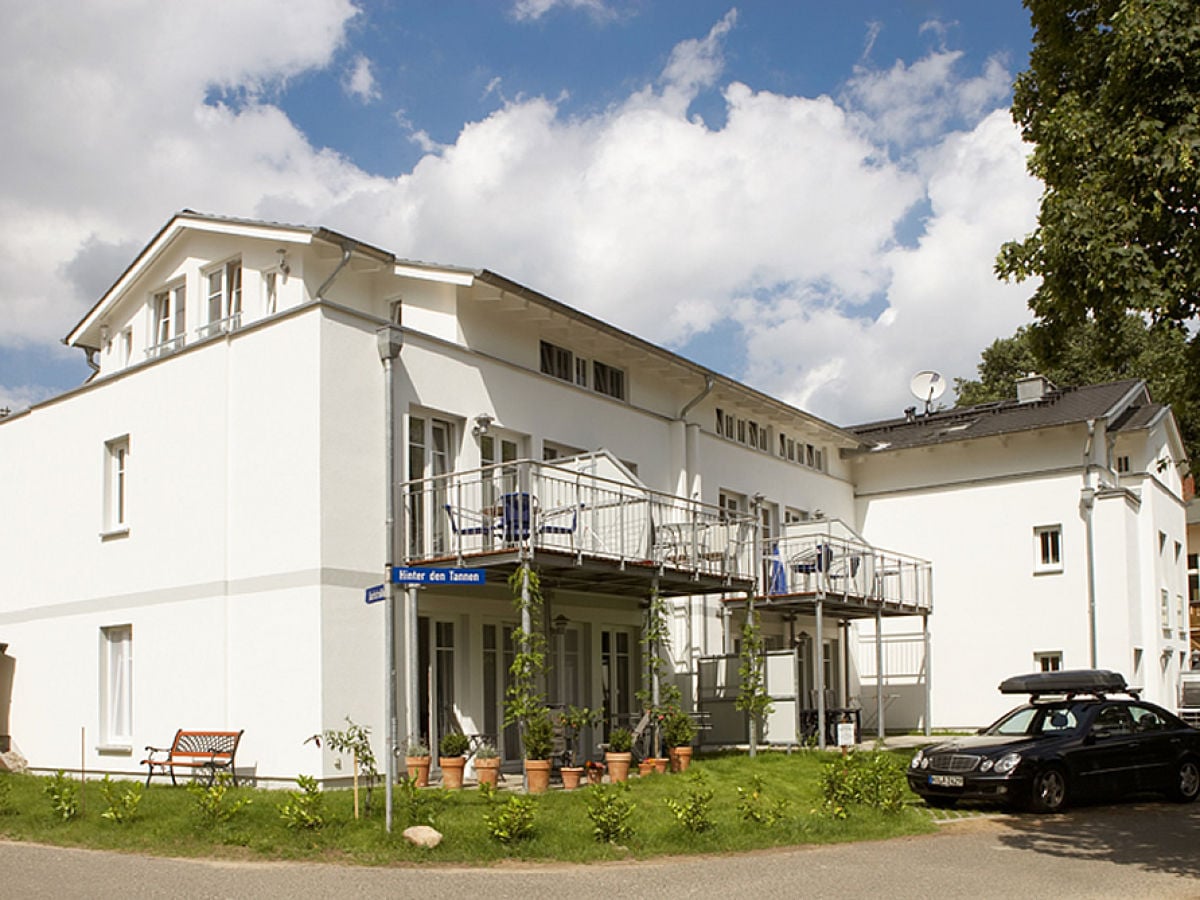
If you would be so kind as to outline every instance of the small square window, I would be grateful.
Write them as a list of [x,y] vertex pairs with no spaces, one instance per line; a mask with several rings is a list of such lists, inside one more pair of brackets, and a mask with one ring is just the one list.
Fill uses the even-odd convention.
[[1062,651],[1034,652],[1034,660],[1036,671],[1046,672],[1059,671],[1062,669]]

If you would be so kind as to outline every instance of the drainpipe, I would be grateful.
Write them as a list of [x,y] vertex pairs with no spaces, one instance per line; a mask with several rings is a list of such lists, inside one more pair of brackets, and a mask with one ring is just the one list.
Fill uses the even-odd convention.
[[86,363],[94,374],[100,372],[100,365],[95,361],[95,356],[98,351],[98,348],[82,347],[86,356]]
[[1084,484],[1081,490],[1081,505],[1084,514],[1086,541],[1086,561],[1090,668],[1095,669],[1097,665],[1097,631],[1095,585],[1095,561],[1093,515],[1096,490],[1091,481],[1093,467],[1091,458],[1095,433],[1096,419],[1087,419],[1088,438],[1084,453]]
[[386,475],[385,508],[385,562],[384,569],[385,601],[385,637],[386,711],[387,733],[385,757],[385,825],[387,833],[392,831],[393,815],[393,788],[397,747],[397,732],[395,610],[395,586],[392,581],[391,573],[396,545],[396,531],[394,484],[395,447],[393,397],[393,365],[402,348],[402,332],[395,325],[387,325],[377,330],[377,348],[384,372],[385,454]]
[[690,498],[694,493],[693,479],[697,467],[696,452],[696,442],[690,434],[686,417],[688,413],[711,393],[715,384],[715,380],[712,375],[705,375],[705,387],[681,409],[676,419],[684,426],[684,478],[683,493]]
[[316,299],[321,300],[325,300],[325,293],[350,260],[355,244],[348,242],[342,245],[342,257],[338,264],[333,271],[322,284],[318,289],[316,293]]

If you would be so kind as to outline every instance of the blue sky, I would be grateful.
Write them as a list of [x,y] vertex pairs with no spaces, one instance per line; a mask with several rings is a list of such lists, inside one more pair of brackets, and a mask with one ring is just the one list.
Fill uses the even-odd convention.
[[0,107],[10,125],[0,186],[0,406],[21,407],[79,383],[87,375],[81,352],[62,348],[59,340],[165,220],[180,208],[333,227],[410,257],[490,268],[841,424],[898,413],[908,403],[907,380],[917,368],[970,377],[982,347],[1026,321],[1029,285],[1001,285],[990,274],[998,243],[1033,228],[1039,187],[1024,171],[1024,152],[1007,112],[1011,79],[1026,64],[1032,32],[1019,0],[787,2],[608,0],[467,0],[434,4],[385,0],[190,2],[133,0],[120,4],[21,4],[5,0],[10,26],[0,38]]

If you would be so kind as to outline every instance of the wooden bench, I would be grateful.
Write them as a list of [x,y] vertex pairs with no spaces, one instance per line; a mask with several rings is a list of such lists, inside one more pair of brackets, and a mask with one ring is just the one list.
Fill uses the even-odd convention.
[[148,756],[141,762],[149,767],[146,784],[148,788],[153,774],[169,774],[173,784],[177,784],[175,773],[177,767],[195,771],[209,770],[208,784],[212,784],[219,770],[229,772],[232,777],[233,785],[237,786],[236,770],[234,766],[236,750],[244,731],[190,731],[179,728],[170,748],[158,748],[147,746]]

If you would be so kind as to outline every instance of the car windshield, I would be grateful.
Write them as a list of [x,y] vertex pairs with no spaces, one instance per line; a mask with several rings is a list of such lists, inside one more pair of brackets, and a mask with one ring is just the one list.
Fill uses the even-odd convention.
[[1014,710],[989,727],[984,733],[989,735],[1012,736],[1033,736],[1071,731],[1078,727],[1078,720],[1073,709],[1065,705],[1051,705],[1049,706],[1026,706]]

